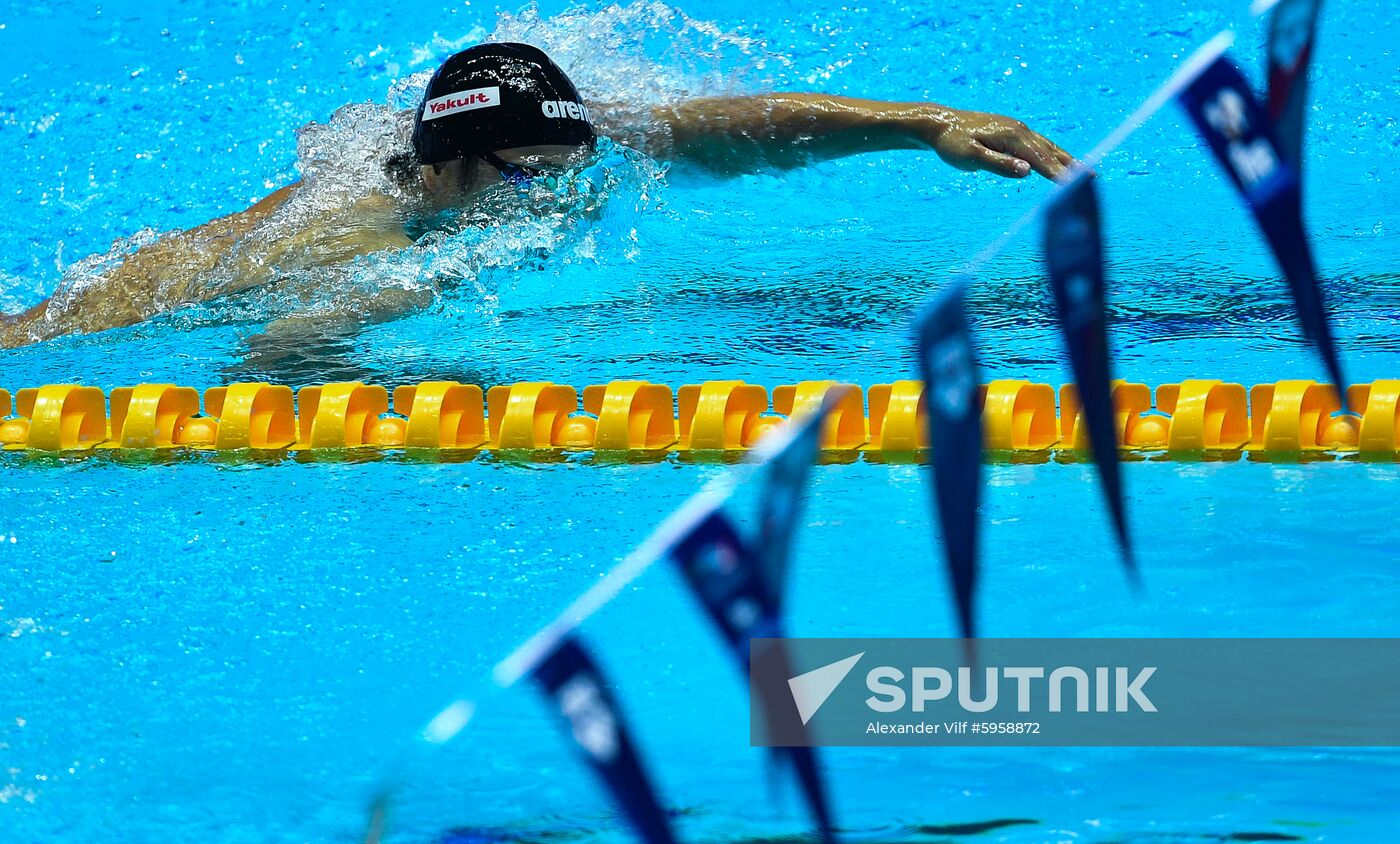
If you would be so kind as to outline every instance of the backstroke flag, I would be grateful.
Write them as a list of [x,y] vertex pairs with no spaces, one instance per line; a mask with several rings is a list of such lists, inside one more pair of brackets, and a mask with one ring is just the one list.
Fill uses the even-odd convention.
[[1269,112],[1275,123],[1280,154],[1301,178],[1302,166],[1302,146],[1305,126],[1308,74],[1314,48],[1316,28],[1322,0],[1281,0],[1271,13],[1267,53]]
[[593,660],[575,636],[570,635],[560,640],[549,654],[534,669],[533,676],[569,725],[572,737],[591,765],[604,781],[618,804],[647,844],[674,844],[675,840],[668,821],[631,741],[620,709]]
[[1111,381],[1106,322],[1104,265],[1099,207],[1094,180],[1081,177],[1056,198],[1045,213],[1044,252],[1060,328],[1065,340],[1094,458],[1128,574],[1136,583],[1137,577],[1127,526],[1123,498],[1114,405],[1111,396]]
[[1301,217],[1301,198],[1296,171],[1282,160],[1269,117],[1254,98],[1241,71],[1223,55],[1204,70],[1179,96],[1179,100],[1253,212],[1286,277],[1306,337],[1316,345],[1335,387],[1344,400],[1345,386],[1313,260]]
[[800,515],[809,475],[819,450],[823,427],[831,402],[842,388],[829,389],[821,410],[804,419],[794,421],[790,436],[777,452],[768,457],[760,468],[759,533],[756,548],[760,574],[764,578],[777,612],[781,609],[794,532]]
[[964,283],[959,283],[920,317],[917,328],[917,355],[927,397],[930,445],[932,449],[934,501],[942,531],[947,564],[963,636],[968,639],[976,635],[973,604],[977,578],[977,510],[980,498],[983,437],[976,362],[964,306]]
[[[729,519],[717,509],[699,522],[672,547],[671,555],[704,608],[725,639],[745,676],[750,676],[750,640],[757,638],[783,638],[776,593],[761,569],[758,551],[747,546]],[[815,753],[812,747],[776,748],[791,760],[800,785],[824,841],[834,841],[833,825]],[[784,686],[761,688],[757,697],[769,722],[796,723],[796,701]],[[770,648],[757,658],[770,663],[761,676],[783,678],[792,676],[781,648]],[[792,532],[789,524],[778,534],[786,539]],[[800,437],[788,443],[802,448]],[[793,491],[794,500],[801,490]],[[783,511],[795,513],[795,507]]]

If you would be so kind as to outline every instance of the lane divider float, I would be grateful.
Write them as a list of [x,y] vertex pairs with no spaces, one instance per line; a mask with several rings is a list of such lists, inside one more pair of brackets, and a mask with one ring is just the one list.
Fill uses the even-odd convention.
[[[305,451],[381,449],[720,454],[747,450],[772,428],[815,409],[835,381],[810,381],[767,388],[737,380],[713,381],[678,388],[637,379],[576,388],[550,382],[525,382],[488,388],[439,380],[387,389],[354,381],[308,386],[296,391],[270,383],[238,383],[204,390],[164,383],[117,388],[108,396],[95,387],[64,383],[0,393],[0,448],[37,452],[79,452],[95,449],[154,450],[168,449]],[[1358,453],[1373,459],[1400,460],[1400,378],[1349,386],[1346,414],[1334,387],[1305,379],[1245,386],[1203,378],[1156,386],[1120,381],[1113,385],[1118,440],[1123,450],[1185,459],[1249,454],[1299,456]],[[992,459],[1083,450],[1088,443],[1077,389],[1005,378],[980,387],[987,447]],[[915,455],[927,447],[925,389],[919,381],[907,380],[850,389],[824,425],[823,448],[829,455],[864,453],[878,458]]]

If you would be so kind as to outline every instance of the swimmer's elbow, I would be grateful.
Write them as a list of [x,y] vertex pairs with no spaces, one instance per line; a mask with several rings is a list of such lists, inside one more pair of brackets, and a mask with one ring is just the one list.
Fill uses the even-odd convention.
[[12,314],[0,314],[0,349],[13,349],[31,345],[42,339],[33,332],[33,326],[47,311],[49,300],[45,300],[28,310]]
[[34,344],[37,340],[25,331],[19,320],[11,316],[0,316],[0,349],[8,350],[20,348]]
[[299,189],[301,182],[296,181],[279,189],[256,203],[247,210],[251,213],[258,214],[271,211],[279,207],[293,194]]

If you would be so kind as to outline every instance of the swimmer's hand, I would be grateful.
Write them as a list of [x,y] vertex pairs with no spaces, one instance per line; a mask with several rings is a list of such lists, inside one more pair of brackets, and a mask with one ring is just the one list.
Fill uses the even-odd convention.
[[1074,159],[1064,150],[1020,121],[997,114],[941,108],[929,118],[926,137],[930,146],[948,164],[966,171],[986,170],[1008,178],[1023,178],[1033,171],[1051,180],[1060,179],[1074,163]]

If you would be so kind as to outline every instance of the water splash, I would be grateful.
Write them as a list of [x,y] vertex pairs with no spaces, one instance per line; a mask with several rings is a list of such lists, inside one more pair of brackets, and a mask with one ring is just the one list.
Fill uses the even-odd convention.
[[343,308],[346,295],[373,295],[390,289],[432,296],[439,308],[490,315],[499,306],[499,283],[523,271],[580,262],[598,263],[616,257],[626,260],[636,254],[635,216],[660,207],[658,194],[663,184],[664,168],[640,153],[602,137],[593,157],[550,183],[539,182],[519,190],[503,183],[485,192],[472,206],[435,218],[430,228],[408,248],[375,252],[341,265],[308,268],[244,299],[243,307],[253,304],[253,313],[328,312]]
[[325,124],[312,122],[297,131],[297,167],[306,190],[298,193],[298,199],[358,198],[376,192],[407,202],[411,199],[399,180],[393,178],[386,164],[395,157],[411,155],[412,112],[381,104],[357,103],[340,107]]
[[658,105],[693,96],[721,96],[752,92],[772,85],[772,71],[789,66],[789,60],[771,51],[765,40],[721,28],[716,24],[692,18],[676,7],[644,0],[626,5],[613,5],[600,9],[574,8],[547,19],[533,3],[513,14],[502,14],[487,41],[521,41],[539,46],[567,71],[585,98],[593,102],[619,102]]

